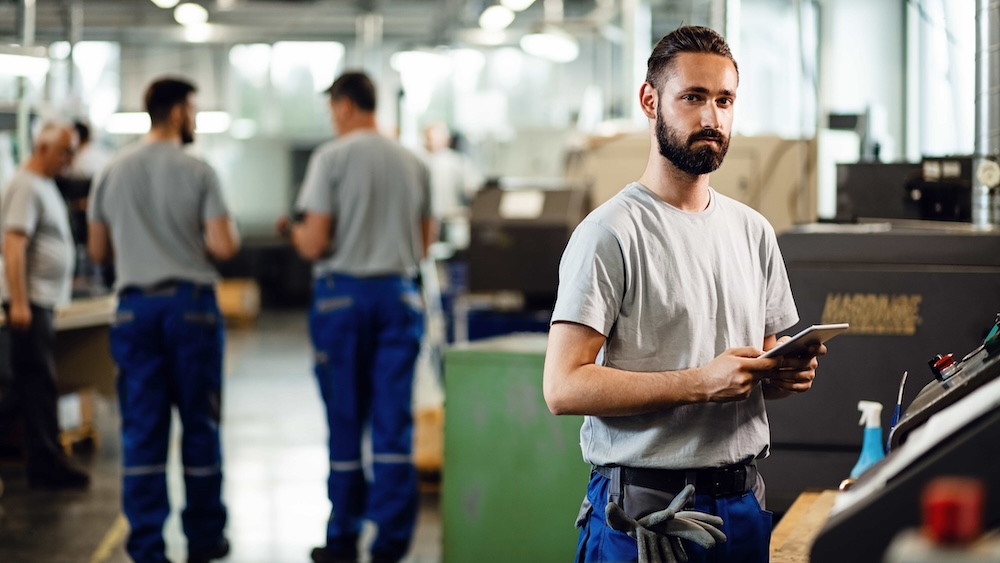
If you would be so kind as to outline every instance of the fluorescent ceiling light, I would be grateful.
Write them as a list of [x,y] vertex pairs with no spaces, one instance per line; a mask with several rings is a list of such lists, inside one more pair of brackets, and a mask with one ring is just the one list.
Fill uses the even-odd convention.
[[152,0],[153,3],[160,8],[166,9],[170,9],[176,7],[180,0]]
[[477,27],[464,29],[458,31],[459,38],[464,42],[476,45],[489,46],[497,46],[502,45],[507,42],[507,32],[500,30],[489,30]]
[[0,46],[0,75],[32,77],[43,77],[49,70],[50,62],[45,49],[40,47],[30,48],[15,46]]
[[111,134],[143,134],[149,131],[150,125],[150,120],[148,114],[144,112],[119,112],[111,115],[105,124],[106,131]]
[[184,3],[177,6],[174,10],[174,17],[177,22],[184,26],[203,24],[207,22],[209,17],[208,10],[199,4],[193,3]]
[[[150,120],[148,114],[144,112],[118,112],[110,116],[105,124],[105,130],[110,134],[146,134],[150,128]],[[225,133],[230,128],[231,118],[227,112],[217,111],[205,111],[196,113],[196,132],[203,134]]]
[[559,29],[548,25],[543,30],[524,35],[520,41],[521,48],[527,53],[556,62],[564,63],[574,61],[579,56],[579,46],[574,37]]
[[72,45],[67,41],[57,41],[50,44],[48,51],[50,59],[63,60],[68,58],[72,51]]
[[534,0],[500,0],[501,5],[515,12],[519,12],[524,10],[531,6],[534,2]]
[[390,58],[390,66],[399,73],[406,73],[412,76],[439,76],[444,75],[451,71],[452,65],[450,58],[444,54],[427,51],[415,50],[395,52]]
[[492,5],[484,10],[479,19],[479,24],[483,29],[492,30],[502,30],[506,28],[513,22],[515,15],[513,11],[501,5]]
[[204,134],[212,134],[225,132],[229,129],[231,122],[231,117],[227,112],[221,111],[203,111],[196,114],[196,132]]
[[213,28],[212,24],[202,23],[200,24],[185,25],[183,28],[183,33],[185,41],[193,43],[202,43],[207,41],[212,36]]

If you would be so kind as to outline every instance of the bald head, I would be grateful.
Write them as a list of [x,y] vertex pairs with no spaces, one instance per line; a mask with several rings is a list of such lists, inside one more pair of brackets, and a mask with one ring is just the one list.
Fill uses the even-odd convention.
[[52,178],[62,173],[72,160],[79,142],[77,133],[71,124],[55,120],[43,123],[35,137],[33,151],[27,166],[33,171],[43,176]]

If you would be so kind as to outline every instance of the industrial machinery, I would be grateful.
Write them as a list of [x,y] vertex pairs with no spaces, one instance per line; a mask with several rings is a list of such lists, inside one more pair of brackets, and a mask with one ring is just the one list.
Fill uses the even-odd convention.
[[471,205],[471,238],[468,256],[469,260],[468,285],[471,292],[514,291],[523,293],[529,305],[533,300],[549,309],[554,301],[558,283],[558,267],[562,254],[573,231],[590,210],[588,191],[580,189],[518,189],[488,188],[478,192]]
[[[768,508],[777,512],[785,511],[802,491],[810,488],[835,489],[849,473],[861,449],[862,435],[857,426],[857,401],[874,400],[889,406],[896,402],[901,376],[908,370],[907,399],[932,377],[925,362],[930,351],[969,351],[983,342],[994,311],[1000,308],[1000,231],[978,230],[971,225],[940,222],[884,222],[849,225],[817,224],[798,227],[778,237],[801,322],[783,333],[791,335],[809,324],[847,322],[851,328],[828,345],[828,354],[820,358],[816,379],[810,392],[768,403],[767,408],[771,431],[771,456],[760,461],[761,472],[767,482]],[[882,427],[888,429],[892,408],[882,413]]]
[[881,218],[969,222],[972,216],[973,182],[973,160],[971,156],[955,157],[925,157],[921,163],[889,163],[865,162],[837,165],[837,220],[844,222],[855,222],[859,218]]
[[970,476],[981,480],[993,498],[984,503],[984,529],[1000,527],[1000,504],[994,499],[1000,488],[1000,473],[995,469],[1000,461],[1000,408],[1000,318],[981,344],[959,361],[950,355],[938,355],[929,361],[935,377],[916,397],[892,433],[890,454],[881,462],[864,473],[851,489],[843,493],[834,506],[829,519],[812,546],[811,561],[818,563],[850,561],[882,561],[882,555],[895,535],[902,530],[920,526],[920,497],[925,485],[936,477],[948,475]]

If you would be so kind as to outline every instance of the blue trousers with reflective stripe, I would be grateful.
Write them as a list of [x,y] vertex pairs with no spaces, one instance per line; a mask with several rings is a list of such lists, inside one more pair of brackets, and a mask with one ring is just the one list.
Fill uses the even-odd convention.
[[[769,548],[772,514],[762,508],[751,491],[739,496],[715,498],[710,495],[695,495],[693,510],[714,514],[722,518],[724,523],[721,529],[727,536],[727,542],[707,550],[688,541],[683,542],[690,563],[767,563],[769,559]],[[606,524],[605,515],[610,483],[609,479],[595,472],[592,476],[588,487],[587,496],[593,507],[580,530],[576,559],[576,563],[630,563],[638,561],[638,552],[636,540],[624,533],[611,528]],[[626,497],[624,509],[629,511]]]
[[182,425],[182,456],[185,473],[186,505],[182,513],[182,526],[188,540],[188,552],[194,554],[211,550],[221,541],[226,520],[226,511],[221,500],[221,453],[219,435],[223,338],[223,328],[213,290],[182,284],[173,289],[152,295],[124,290],[120,295],[116,322],[111,332],[112,353],[119,369],[117,388],[122,419],[123,475],[123,507],[131,529],[126,549],[133,560],[144,563],[166,561],[162,529],[170,511],[167,491],[166,468],[172,408],[178,409]]
[[[328,487],[332,510],[327,532],[327,549],[334,553],[353,557],[362,520],[369,519],[377,525],[377,533],[371,548],[372,554],[392,558],[402,558],[408,549],[415,525],[418,503],[417,478],[412,459],[412,391],[415,365],[423,332],[423,313],[419,293],[413,282],[398,276],[359,278],[342,275],[331,275],[318,279],[314,285],[314,299],[310,314],[310,331],[316,355],[315,373],[325,406],[329,428],[330,473]],[[362,432],[370,427],[372,466],[369,480],[361,465]]]

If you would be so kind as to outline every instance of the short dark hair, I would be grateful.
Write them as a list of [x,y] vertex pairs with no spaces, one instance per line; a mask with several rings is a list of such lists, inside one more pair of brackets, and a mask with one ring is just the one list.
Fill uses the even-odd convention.
[[145,92],[144,103],[152,124],[161,124],[168,119],[171,111],[176,105],[185,103],[189,95],[197,90],[193,84],[185,80],[177,78],[161,78],[150,84]]
[[739,78],[739,73],[737,64],[724,38],[717,32],[709,28],[701,26],[683,26],[676,29],[665,36],[655,45],[647,63],[647,70],[646,81],[655,88],[659,89],[672,70],[672,66],[678,54],[683,53],[702,53],[719,55],[728,58],[733,64]]
[[374,84],[365,72],[351,71],[340,75],[326,91],[330,98],[335,101],[342,98],[348,99],[361,110],[371,112],[375,111],[376,105],[376,92]]
[[84,121],[80,120],[73,120],[73,126],[77,133],[78,134],[79,142],[82,145],[89,141],[90,137],[90,128]]

